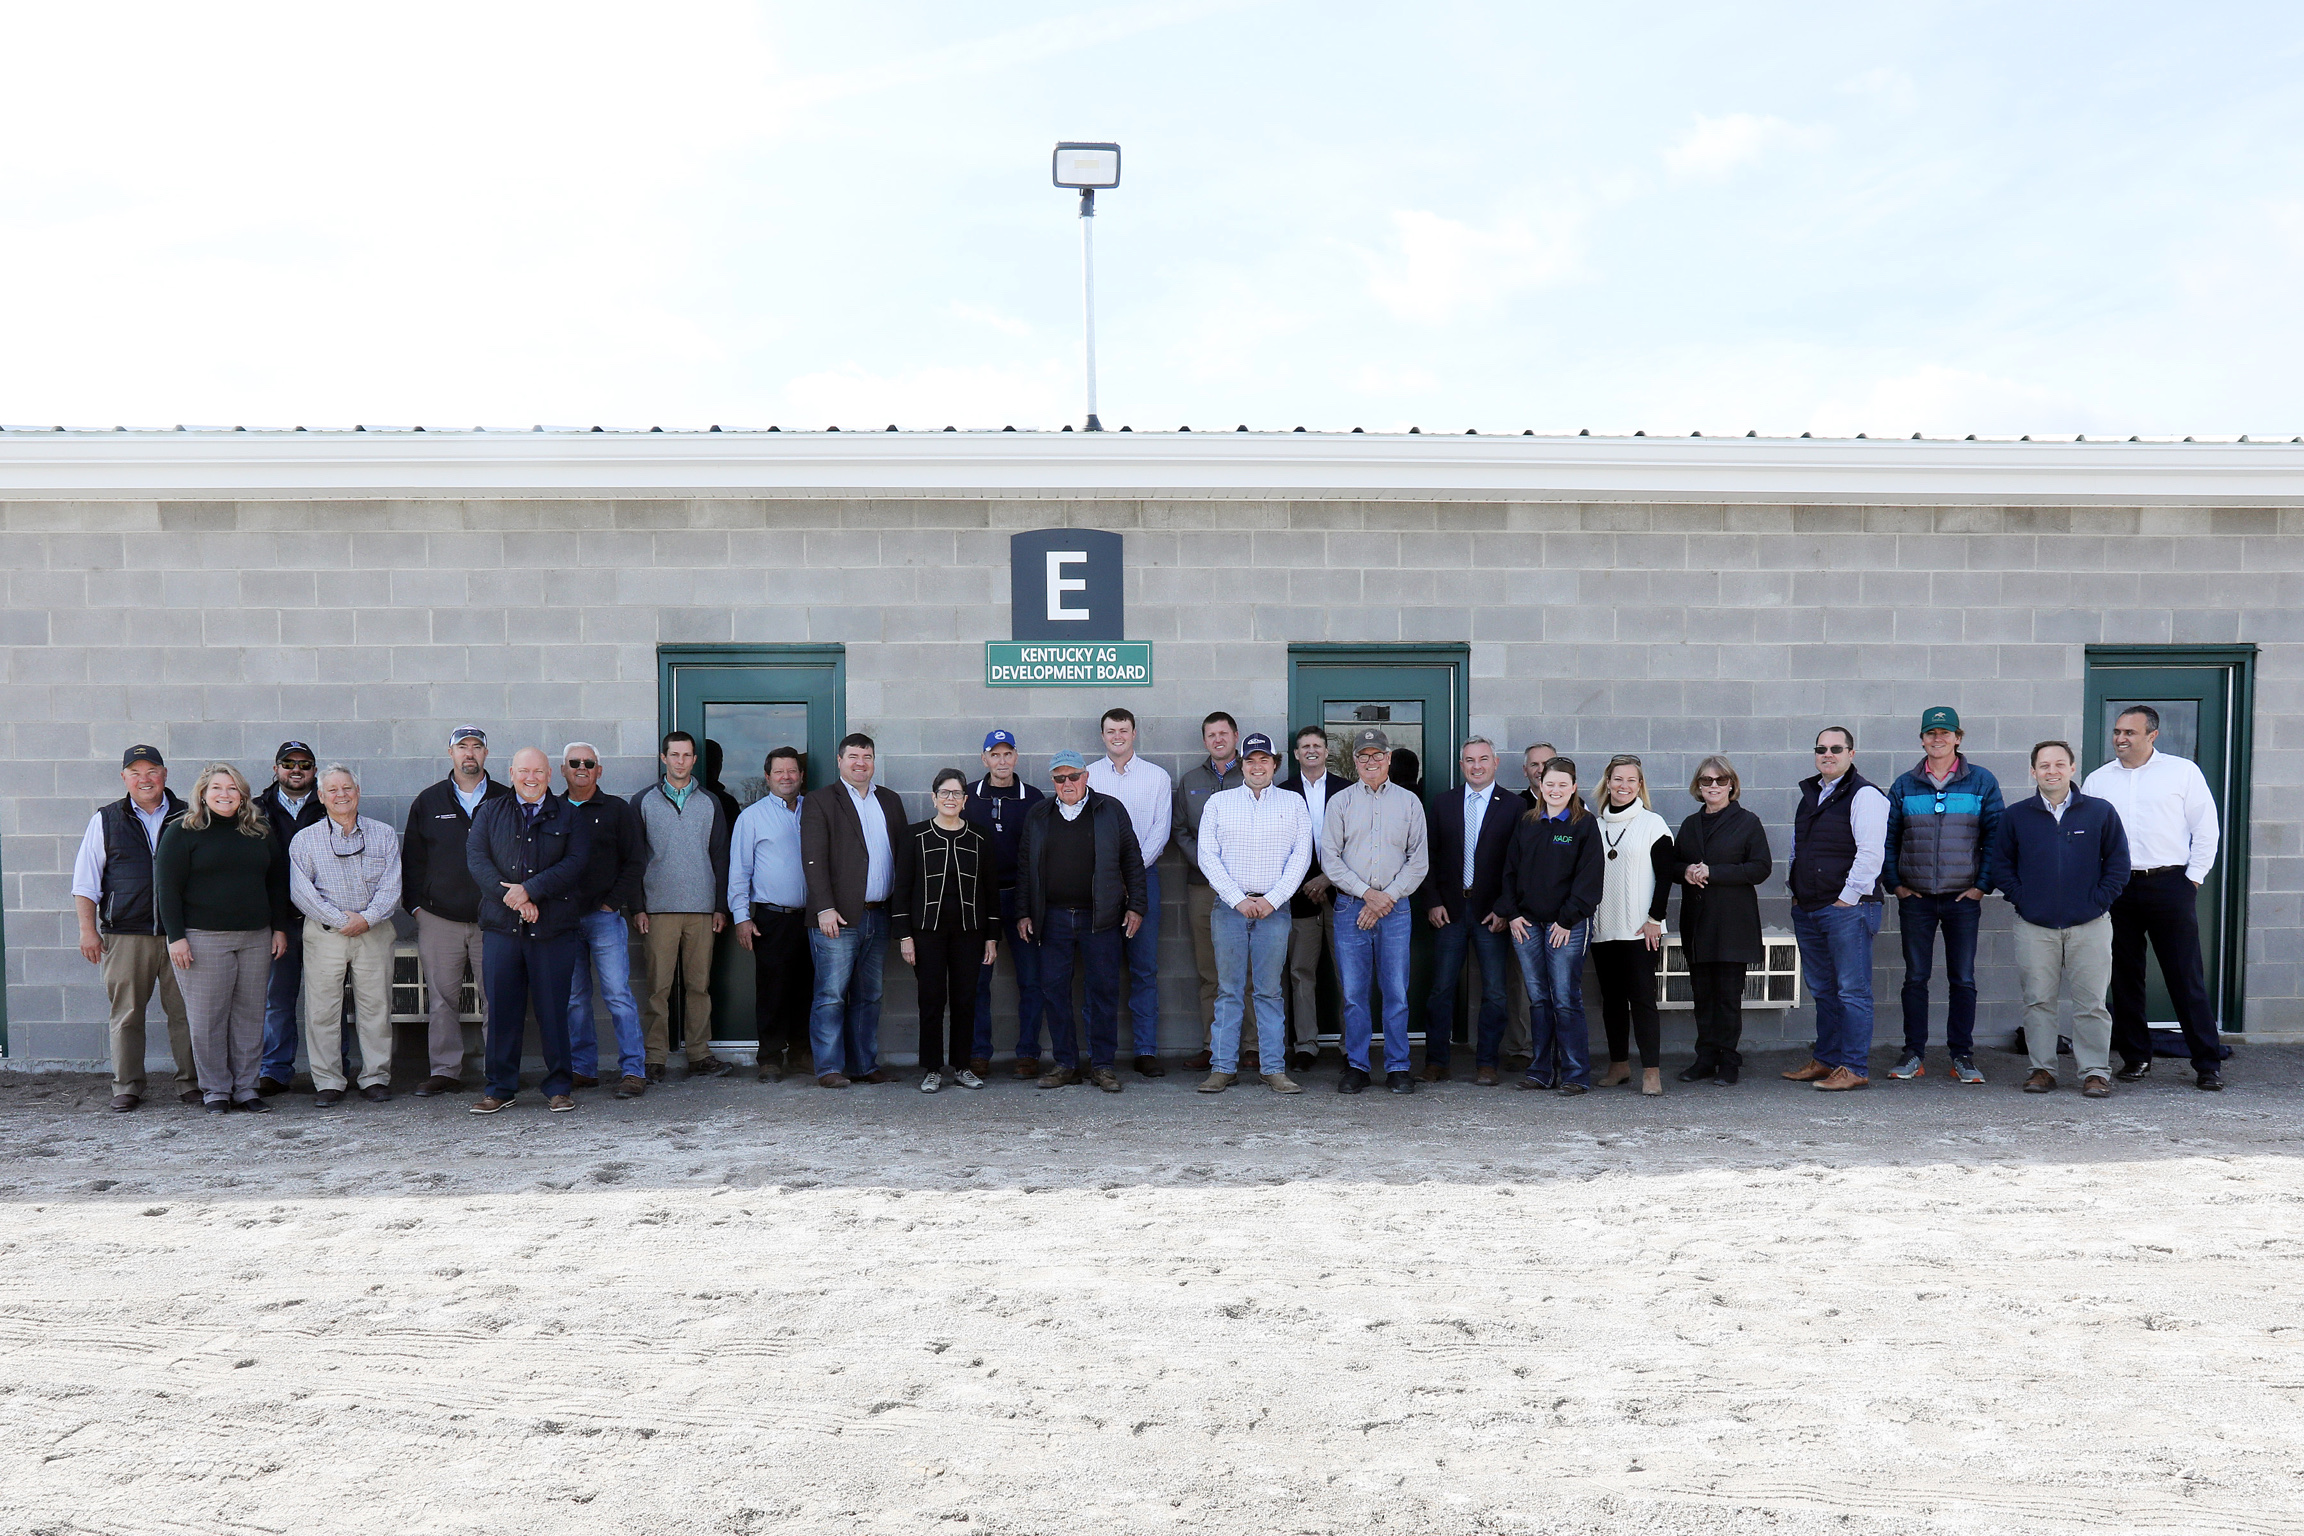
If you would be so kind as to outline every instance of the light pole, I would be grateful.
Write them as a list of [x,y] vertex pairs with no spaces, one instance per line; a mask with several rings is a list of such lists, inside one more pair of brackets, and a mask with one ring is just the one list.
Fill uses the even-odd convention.
[[1115,143],[1059,142],[1054,151],[1051,176],[1056,186],[1078,190],[1083,266],[1084,358],[1087,409],[1085,431],[1102,431],[1097,409],[1094,329],[1093,224],[1096,190],[1117,188],[1120,178],[1120,146]]

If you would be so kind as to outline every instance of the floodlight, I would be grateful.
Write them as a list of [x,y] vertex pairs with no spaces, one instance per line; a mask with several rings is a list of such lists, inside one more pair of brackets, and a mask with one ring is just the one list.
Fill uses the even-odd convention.
[[1109,190],[1117,187],[1120,180],[1120,146],[1115,143],[1060,142],[1055,148],[1052,164],[1052,177],[1055,186],[1077,190]]
[[1116,143],[1062,141],[1055,146],[1052,162],[1052,178],[1057,187],[1078,190],[1082,240],[1083,276],[1084,362],[1087,402],[1085,430],[1097,433],[1103,429],[1097,412],[1095,375],[1093,245],[1093,223],[1096,191],[1116,188],[1120,179],[1120,146]]

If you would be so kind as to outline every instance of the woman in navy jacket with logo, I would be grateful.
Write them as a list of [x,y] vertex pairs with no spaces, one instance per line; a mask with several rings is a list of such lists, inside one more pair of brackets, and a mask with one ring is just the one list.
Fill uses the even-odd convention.
[[1515,825],[1494,912],[1509,923],[1529,997],[1532,1056],[1526,1075],[1514,1085],[1526,1089],[1557,1089],[1579,1095],[1589,1089],[1588,1027],[1581,999],[1581,976],[1591,931],[1590,922],[1603,897],[1605,867],[1597,824],[1578,793],[1576,764],[1556,756],[1544,766],[1538,787],[1541,798]]

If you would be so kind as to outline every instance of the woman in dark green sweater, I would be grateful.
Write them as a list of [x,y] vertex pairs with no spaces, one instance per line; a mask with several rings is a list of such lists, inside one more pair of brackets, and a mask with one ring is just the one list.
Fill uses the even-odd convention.
[[155,855],[156,901],[189,1018],[196,1072],[208,1113],[269,1110],[256,1091],[270,963],[285,952],[291,913],[286,852],[240,774],[226,763],[209,765],[196,782],[186,814],[164,830]]

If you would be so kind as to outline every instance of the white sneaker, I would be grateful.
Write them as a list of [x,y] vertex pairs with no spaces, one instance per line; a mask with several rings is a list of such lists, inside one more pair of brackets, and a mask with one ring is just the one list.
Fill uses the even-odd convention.
[[983,1080],[971,1070],[962,1069],[954,1074],[954,1082],[963,1088],[979,1090],[986,1086]]
[[942,1075],[933,1071],[924,1075],[920,1085],[920,1092],[931,1094],[938,1092],[942,1085]]

